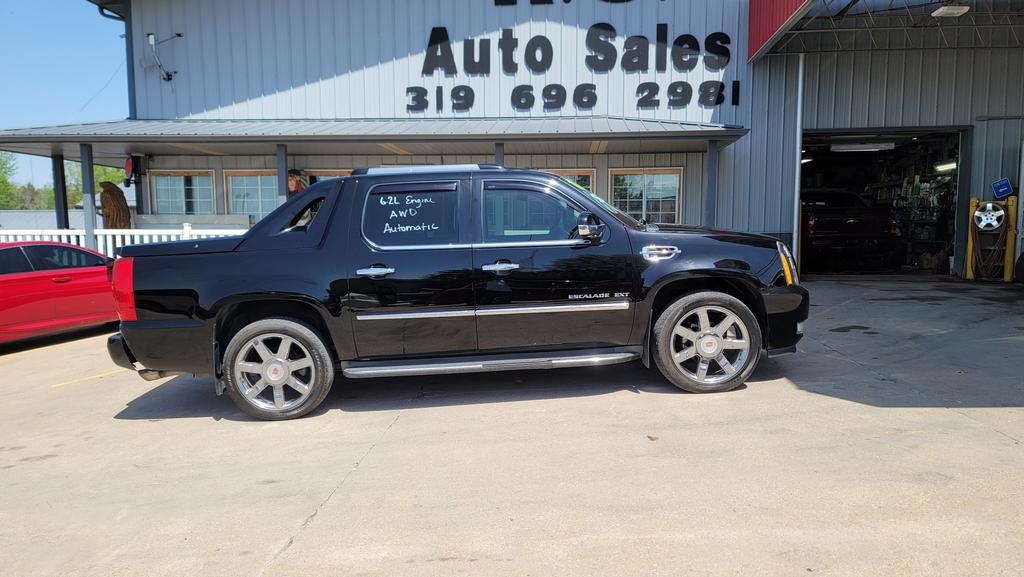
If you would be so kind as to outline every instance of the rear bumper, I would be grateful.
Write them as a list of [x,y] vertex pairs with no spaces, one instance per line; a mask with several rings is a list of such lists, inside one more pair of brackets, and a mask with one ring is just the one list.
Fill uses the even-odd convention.
[[107,346],[108,353],[115,365],[133,370],[136,370],[135,364],[135,360],[121,333],[117,333],[108,337]]
[[108,352],[116,365],[139,371],[144,377],[156,373],[165,375],[186,373],[199,375],[212,373],[212,345],[208,330],[200,321],[127,321],[121,323],[121,332],[108,338]]
[[803,324],[809,314],[809,293],[803,286],[796,285],[772,288],[765,292],[764,299],[767,318],[767,326],[766,347],[771,357],[794,352],[796,345],[803,336]]

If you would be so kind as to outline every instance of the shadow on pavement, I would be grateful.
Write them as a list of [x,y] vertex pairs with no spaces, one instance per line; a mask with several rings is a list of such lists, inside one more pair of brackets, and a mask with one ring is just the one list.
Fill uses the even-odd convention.
[[[337,379],[328,398],[310,417],[336,410],[352,412],[416,409],[485,403],[497,403],[594,396],[624,391],[660,394],[686,394],[669,383],[654,369],[648,369],[638,362],[620,365],[578,369],[545,370],[372,379]],[[212,379],[180,376],[163,382],[130,402],[115,418],[135,420],[154,420],[180,418],[211,417],[215,419],[253,420],[236,409],[229,398],[214,396]],[[776,372],[769,360],[755,374],[755,379],[774,378]]]
[[886,408],[981,408],[1024,407],[1024,372],[1021,356],[1024,351],[1024,287],[1004,284],[955,282],[894,282],[852,278],[848,281],[808,282],[813,305],[799,356],[785,360],[783,376],[801,390],[867,405]]
[[0,356],[14,353],[68,342],[112,333],[117,331],[117,322],[88,328],[65,332],[57,334],[38,337],[7,343],[0,344]]

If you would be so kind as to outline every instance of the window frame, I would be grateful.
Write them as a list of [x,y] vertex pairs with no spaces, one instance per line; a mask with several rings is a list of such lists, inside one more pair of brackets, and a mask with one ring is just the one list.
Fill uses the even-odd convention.
[[[203,169],[189,170],[166,170],[152,169],[147,172],[147,181],[148,189],[146,197],[149,202],[150,213],[154,215],[183,216],[202,216],[215,215],[219,214],[217,210],[217,193],[215,171]],[[179,176],[184,177],[207,176],[210,178],[211,197],[211,213],[174,213],[158,212],[156,200],[156,189],[155,178],[163,176]]]
[[[684,167],[674,167],[660,168],[657,167],[653,168],[612,168],[608,169],[608,202],[615,207],[614,188],[614,177],[617,175],[631,175],[670,174],[677,175],[679,179],[678,194],[677,193],[675,215],[676,221],[672,223],[657,223],[646,221],[651,224],[682,224],[682,212],[684,189]],[[647,210],[646,190],[641,201],[642,209],[641,218],[646,220]],[[623,210],[624,213],[629,214],[627,211]]]
[[[361,207],[359,233],[361,239],[371,249],[384,252],[395,251],[443,250],[452,249],[467,249],[472,248],[472,244],[467,242],[467,228],[472,229],[472,225],[468,226],[462,225],[457,232],[457,242],[453,244],[419,245],[395,245],[385,246],[377,244],[368,237],[365,232],[366,210],[371,197],[375,194],[375,189],[396,186],[414,186],[421,185],[427,188],[421,192],[454,192],[457,199],[457,211],[461,219],[466,213],[468,201],[465,181],[458,179],[443,179],[424,181],[391,181],[376,183],[368,188],[363,196],[363,202]],[[445,189],[440,187],[455,184],[455,189]],[[431,190],[430,186],[437,187]]]
[[479,210],[475,217],[476,226],[474,232],[474,239],[473,248],[505,248],[528,247],[552,247],[575,246],[590,243],[585,239],[576,239],[533,241],[485,242],[486,210],[484,198],[489,185],[501,186],[513,190],[524,190],[552,196],[564,202],[581,213],[593,211],[552,186],[533,181],[513,179],[498,179],[483,179],[475,192],[480,195],[476,200],[479,206]]
[[591,180],[592,189],[588,191],[590,194],[597,195],[596,189],[597,187],[597,168],[578,168],[576,169],[543,169],[543,170],[559,177],[574,176],[589,176]]
[[[222,172],[223,186],[225,201],[225,213],[229,215],[248,215],[254,224],[271,213],[269,211],[261,217],[246,213],[234,213],[232,207],[233,202],[230,183],[232,177],[241,176],[249,176],[262,177],[271,176],[276,177],[278,172],[274,169],[224,169]],[[279,190],[276,196],[282,197]],[[283,202],[274,207],[276,208],[281,206]],[[288,197],[284,196],[285,202]]]

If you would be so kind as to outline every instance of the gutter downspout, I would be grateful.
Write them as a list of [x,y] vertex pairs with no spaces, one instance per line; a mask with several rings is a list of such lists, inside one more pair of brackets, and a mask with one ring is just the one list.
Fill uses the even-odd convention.
[[798,67],[797,96],[795,126],[796,131],[795,144],[795,171],[792,213],[793,223],[791,247],[793,253],[796,257],[799,270],[801,260],[800,256],[801,214],[801,198],[802,146],[804,85],[805,67],[805,54],[800,52]]
[[137,119],[135,92],[135,78],[133,37],[131,23],[131,4],[129,1],[125,7],[126,15],[123,17],[102,6],[98,6],[98,12],[102,17],[124,23],[124,31],[126,58],[126,73],[128,89],[128,98],[129,112],[128,119]]

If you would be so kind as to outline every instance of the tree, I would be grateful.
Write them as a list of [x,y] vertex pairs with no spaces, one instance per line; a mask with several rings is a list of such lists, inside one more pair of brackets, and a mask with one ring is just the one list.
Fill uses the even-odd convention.
[[[68,207],[73,207],[82,201],[84,195],[82,189],[82,170],[81,163],[72,161],[65,161],[65,168],[68,202]],[[94,193],[98,198],[102,190],[98,183],[105,181],[109,181],[121,186],[126,177],[123,169],[104,166],[94,165]]]
[[16,191],[15,185],[11,182],[16,171],[17,165],[14,154],[7,152],[0,152],[0,209],[9,209],[14,203],[14,198]]

